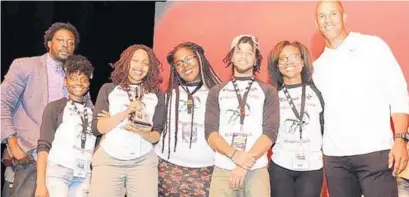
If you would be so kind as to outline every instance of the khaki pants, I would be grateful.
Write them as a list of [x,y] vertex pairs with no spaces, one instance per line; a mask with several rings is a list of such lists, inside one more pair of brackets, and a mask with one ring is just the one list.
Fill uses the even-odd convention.
[[270,183],[269,176],[267,168],[262,168],[249,171],[246,176],[244,182],[242,189],[238,190],[234,190],[230,189],[229,184],[229,179],[232,171],[219,168],[215,167],[213,172],[212,179],[210,187],[210,192],[209,196],[212,197],[270,197]]
[[147,154],[134,160],[118,160],[106,154],[102,147],[99,147],[95,153],[93,161],[93,166],[91,182],[90,197],[124,197],[124,189],[125,187],[127,197],[158,197],[158,159],[153,150]]

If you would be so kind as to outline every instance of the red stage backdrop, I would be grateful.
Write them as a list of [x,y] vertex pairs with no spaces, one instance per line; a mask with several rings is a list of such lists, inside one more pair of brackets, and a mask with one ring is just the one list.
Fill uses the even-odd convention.
[[[315,8],[318,2],[225,2],[176,2],[156,3],[156,16],[154,42],[154,50],[164,66],[163,75],[165,79],[162,89],[166,89],[169,73],[169,66],[166,61],[166,54],[181,42],[192,41],[204,47],[206,55],[211,64],[222,79],[227,81],[231,76],[231,69],[226,67],[221,61],[227,53],[232,39],[239,34],[251,34],[258,37],[263,57],[262,68],[257,77],[264,81],[268,81],[267,64],[267,55],[275,44],[283,40],[297,40],[305,44],[310,50],[314,59],[321,54],[323,47],[323,40],[315,25]],[[347,18],[346,24],[349,30],[369,34],[373,34],[381,37],[388,43],[401,66],[407,81],[409,82],[409,2],[347,2],[343,2]]]

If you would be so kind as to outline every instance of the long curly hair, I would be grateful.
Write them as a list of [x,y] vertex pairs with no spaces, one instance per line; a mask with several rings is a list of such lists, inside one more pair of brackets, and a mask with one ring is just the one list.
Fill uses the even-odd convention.
[[161,63],[155,54],[152,49],[144,45],[139,44],[135,44],[130,46],[122,52],[119,60],[113,64],[114,70],[111,74],[111,78],[112,82],[117,84],[121,86],[125,90],[129,90],[129,83],[130,83],[128,78],[130,66],[131,59],[135,51],[141,49],[147,52],[149,59],[149,70],[147,74],[143,79],[142,88],[149,93],[159,91],[159,86],[163,81],[161,74],[162,69],[162,65]]

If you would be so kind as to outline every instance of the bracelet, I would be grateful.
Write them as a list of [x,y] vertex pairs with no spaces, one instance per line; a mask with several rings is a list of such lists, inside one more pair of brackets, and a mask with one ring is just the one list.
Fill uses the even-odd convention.
[[237,151],[236,149],[230,157],[231,160]]

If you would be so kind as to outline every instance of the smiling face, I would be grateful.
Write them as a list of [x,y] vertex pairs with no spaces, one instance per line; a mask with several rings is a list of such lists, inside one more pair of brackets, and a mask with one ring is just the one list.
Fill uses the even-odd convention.
[[334,1],[325,1],[318,4],[316,11],[316,23],[318,28],[327,40],[332,40],[340,37],[344,34],[346,34],[345,23],[344,25],[345,19],[345,17],[344,10],[340,2]]
[[174,65],[178,74],[184,81],[188,82],[192,82],[200,80],[200,66],[197,58],[193,51],[189,49],[185,48],[181,48],[176,51],[176,52],[173,57],[174,61]]
[[83,73],[76,72],[74,73],[67,73],[67,75],[65,79],[65,84],[67,88],[69,95],[70,98],[76,101],[81,101],[83,97],[87,92],[89,89],[90,84],[90,80],[88,76],[87,75]]
[[128,79],[131,84],[136,84],[141,83],[145,76],[148,74],[150,65],[149,57],[148,53],[144,50],[143,49],[139,49],[134,52],[134,53],[131,59],[129,68]]
[[239,43],[234,49],[232,58],[232,62],[234,66],[235,76],[252,76],[253,74],[253,69],[256,59],[255,50],[251,44],[249,43]]
[[284,46],[280,53],[278,58],[278,67],[280,72],[283,76],[283,79],[285,84],[290,84],[288,83],[294,84],[301,83],[301,73],[304,66],[301,56],[300,51],[297,47],[290,45]]

